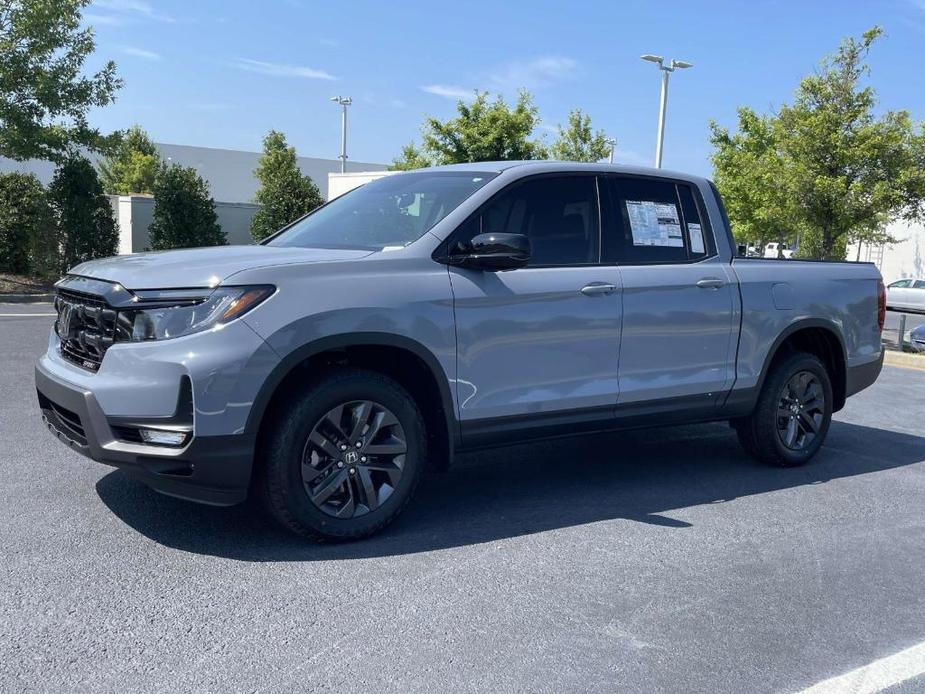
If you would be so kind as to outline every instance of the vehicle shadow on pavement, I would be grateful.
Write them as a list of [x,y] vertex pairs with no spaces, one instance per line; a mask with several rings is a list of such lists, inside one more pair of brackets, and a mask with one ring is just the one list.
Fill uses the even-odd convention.
[[120,470],[102,477],[95,487],[100,498],[119,519],[154,541],[183,551],[249,561],[307,561],[351,559],[408,554],[481,543],[606,520],[624,519],[682,530],[691,524],[669,517],[673,510],[900,467],[925,461],[925,437],[833,421],[827,444],[813,461],[799,469],[770,468],[753,461],[739,447],[733,432],[724,424],[692,425],[665,429],[603,434],[506,447],[460,458],[458,466],[446,474],[429,476],[423,481],[412,504],[392,526],[372,538],[347,544],[317,545],[281,530],[250,502],[234,508],[213,508],[159,495]]

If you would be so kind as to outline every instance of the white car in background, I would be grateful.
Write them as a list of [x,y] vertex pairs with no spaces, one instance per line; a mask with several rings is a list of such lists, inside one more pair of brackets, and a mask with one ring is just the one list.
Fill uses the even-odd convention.
[[789,248],[787,244],[783,243],[772,242],[767,244],[764,249],[764,258],[777,258],[792,259],[794,255],[794,251]]
[[905,278],[892,282],[887,287],[887,307],[891,309],[899,309],[925,312],[925,279],[919,278]]

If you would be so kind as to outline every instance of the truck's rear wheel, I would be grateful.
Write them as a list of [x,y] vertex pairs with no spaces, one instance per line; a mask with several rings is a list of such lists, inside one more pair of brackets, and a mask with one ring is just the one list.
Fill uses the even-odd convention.
[[382,374],[358,369],[346,369],[330,374],[314,383],[285,407],[275,410],[276,418],[263,442],[259,484],[270,513],[288,529],[316,540],[343,540],[360,538],[374,533],[392,521],[410,500],[420,477],[426,452],[426,441],[423,419],[414,401],[399,384]]
[[830,376],[822,363],[816,356],[798,351],[776,362],[767,376],[753,413],[735,423],[740,443],[752,456],[765,463],[788,467],[801,465],[807,462],[816,454],[823,443],[831,423],[833,397]]

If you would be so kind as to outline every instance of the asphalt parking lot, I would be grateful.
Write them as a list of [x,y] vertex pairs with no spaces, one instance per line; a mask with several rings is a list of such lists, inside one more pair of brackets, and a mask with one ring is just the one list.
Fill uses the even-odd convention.
[[[83,459],[53,439],[39,422],[31,366],[46,342],[50,317],[5,315],[49,312],[47,306],[0,308],[0,691],[448,691],[793,692],[925,641],[925,371],[886,368],[877,384],[850,401],[833,423],[828,444],[809,466],[792,470],[768,469],[745,457],[728,427],[717,424],[596,436],[504,449],[463,459],[460,469],[426,480],[412,506],[385,534],[349,545],[314,546],[276,529],[253,508],[212,509],[160,496],[120,472]],[[917,677],[890,691],[925,691],[925,678]]]

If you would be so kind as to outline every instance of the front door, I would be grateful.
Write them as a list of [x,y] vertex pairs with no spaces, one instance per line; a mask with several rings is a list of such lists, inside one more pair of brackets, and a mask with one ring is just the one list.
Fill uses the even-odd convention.
[[528,267],[502,272],[478,271],[453,267],[449,269],[454,298],[458,347],[457,392],[464,439],[467,431],[477,431],[479,419],[495,427],[504,426],[503,418],[514,427],[554,421],[560,415],[581,409],[583,417],[609,419],[618,393],[617,369],[621,319],[620,277],[617,268],[600,266],[600,236],[597,181],[594,175],[558,175],[527,178],[502,191],[456,232],[451,242],[464,242],[478,233],[497,232],[520,233],[529,236],[533,252]]

